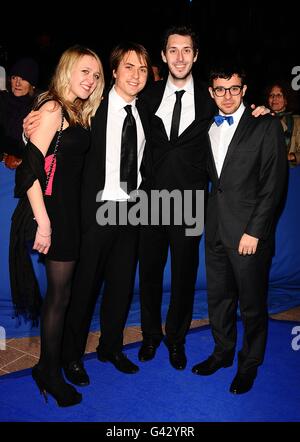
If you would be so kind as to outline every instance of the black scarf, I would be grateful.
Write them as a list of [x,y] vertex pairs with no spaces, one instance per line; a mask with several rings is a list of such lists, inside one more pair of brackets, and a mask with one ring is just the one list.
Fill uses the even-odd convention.
[[44,157],[38,148],[30,142],[26,146],[22,164],[16,169],[16,177],[15,196],[20,198],[19,202],[12,216],[12,221],[10,234],[9,259],[10,278],[12,299],[16,316],[22,315],[27,320],[31,320],[33,325],[37,325],[41,307],[42,299],[30,256],[28,241],[33,241],[35,234],[37,225],[33,218],[33,213],[26,192],[32,185],[37,178],[39,181],[43,190],[45,186],[46,176],[44,169]]

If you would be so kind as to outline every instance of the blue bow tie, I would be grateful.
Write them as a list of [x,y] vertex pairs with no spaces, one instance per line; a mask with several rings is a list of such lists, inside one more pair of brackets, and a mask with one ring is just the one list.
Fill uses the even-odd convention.
[[215,117],[214,115],[214,120],[217,126],[219,126],[225,121],[223,120],[227,120],[228,124],[231,125],[232,125],[234,121],[233,120],[233,116],[226,116],[220,115],[216,115]]

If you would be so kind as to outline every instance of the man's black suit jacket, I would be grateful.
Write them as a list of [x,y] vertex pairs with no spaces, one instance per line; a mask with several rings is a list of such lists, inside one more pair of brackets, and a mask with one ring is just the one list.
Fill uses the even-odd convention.
[[212,189],[208,199],[206,223],[206,241],[214,241],[217,229],[224,246],[237,249],[242,235],[246,233],[260,239],[259,246],[273,237],[276,214],[285,189],[287,168],[286,151],[283,131],[278,119],[268,115],[255,118],[251,114],[251,109],[246,107],[229,146],[222,169],[220,177],[218,177],[211,148],[209,149],[208,168],[212,184]]
[[195,119],[180,135],[175,143],[169,141],[163,122],[159,117],[155,115],[161,103],[166,85],[166,81],[162,80],[156,82],[145,90],[142,97],[146,104],[150,118],[151,135],[149,152],[151,152],[151,162],[147,163],[152,165],[152,169],[147,172],[148,176],[151,177],[151,188],[160,190],[164,189],[171,190],[177,189],[182,190],[186,190],[205,189],[207,182],[207,173],[206,168],[208,147],[209,149],[208,127],[215,109],[215,105],[208,93],[207,87],[194,81]]
[[[100,203],[96,201],[96,196],[98,192],[104,189],[106,168],[106,141],[107,121],[109,98],[106,93],[92,121],[91,130],[91,146],[86,156],[85,165],[83,172],[82,185],[82,202],[81,219],[83,231],[86,231],[91,225],[96,224],[96,213]],[[141,100],[137,99],[136,104],[146,138],[149,134],[148,116]],[[145,165],[148,160],[148,156],[146,150],[147,146],[146,144],[143,156],[141,168],[141,172],[143,181],[142,185],[144,184],[145,176],[144,171],[146,168],[151,169]]]

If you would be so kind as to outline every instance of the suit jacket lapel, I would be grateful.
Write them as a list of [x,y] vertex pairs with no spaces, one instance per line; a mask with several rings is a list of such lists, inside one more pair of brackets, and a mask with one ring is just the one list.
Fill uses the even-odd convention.
[[246,107],[246,108],[240,120],[235,132],[229,145],[228,148],[223,165],[220,177],[220,179],[223,173],[223,172],[227,165],[230,161],[231,157],[239,143],[244,133],[247,128],[249,120],[252,118],[254,118],[251,113],[252,112],[250,108]]
[[106,151],[106,132],[107,124],[108,102],[108,95],[106,95],[101,102],[93,121],[92,126],[92,142],[91,155],[93,155],[93,161],[98,165],[99,169],[99,174],[103,174],[103,177],[105,177]]
[[164,93],[166,84],[166,80],[161,80],[156,82],[148,88],[147,89],[145,93],[141,95],[143,101],[144,94],[146,101],[148,109],[149,107],[149,111],[153,116],[156,113],[161,103]]
[[156,113],[162,101],[166,85],[167,80],[161,80],[163,81],[156,82],[155,87],[156,88],[151,99],[151,110],[153,117],[156,122],[160,127],[161,132],[166,139],[168,140],[168,136],[166,132],[164,124],[161,118],[156,115]]
[[149,135],[149,125],[148,116],[144,105],[137,99],[136,104],[137,109],[139,114],[142,125],[144,131],[145,137],[148,137]]
[[214,178],[217,180],[219,179],[218,174],[216,167],[215,161],[212,149],[211,142],[209,137],[208,135],[209,141],[209,147],[208,156],[209,156],[208,160],[209,168],[211,172],[214,176],[209,177],[212,179]]
[[209,118],[213,115],[215,107],[216,107],[213,101],[209,95],[207,88],[203,85],[199,84],[194,79],[194,94],[195,114],[195,118],[189,126],[180,134],[179,138],[187,133],[191,130],[202,120]]
[[142,100],[137,99],[136,104],[137,109],[140,117],[141,123],[143,128],[146,141],[145,145],[142,159],[140,167],[140,172],[143,180],[145,179],[146,171],[149,167],[148,163],[149,159],[149,155],[147,152],[148,148],[148,142],[147,142],[150,136],[150,125],[149,118]]

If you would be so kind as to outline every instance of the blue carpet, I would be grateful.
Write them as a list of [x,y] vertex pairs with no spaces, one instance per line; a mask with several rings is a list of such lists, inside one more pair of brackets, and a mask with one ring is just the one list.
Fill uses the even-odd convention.
[[[209,327],[193,330],[188,334],[186,347],[188,358],[188,368],[182,372],[174,370],[169,364],[167,349],[163,344],[159,347],[156,358],[152,361],[140,365],[141,371],[135,375],[125,375],[119,372],[109,363],[105,364],[98,362],[94,354],[86,358],[85,364],[92,381],[90,386],[80,389],[84,395],[82,404],[67,409],[59,408],[50,396],[48,404],[45,404],[31,378],[29,370],[1,377],[0,382],[0,421],[5,422],[190,422],[293,422],[300,421],[300,384],[299,373],[300,351],[293,350],[291,344],[293,338],[292,331],[296,323],[270,320],[269,337],[265,361],[260,370],[253,389],[245,395],[235,396],[229,393],[228,389],[236,370],[236,361],[233,367],[220,370],[210,377],[200,377],[191,373],[191,366],[205,358],[212,351],[213,343]],[[137,344],[126,347],[127,355],[137,363]],[[295,348],[300,347],[300,338],[295,337],[294,343],[299,343]],[[243,328],[239,322],[239,339]],[[296,331],[300,332],[300,326]]]

